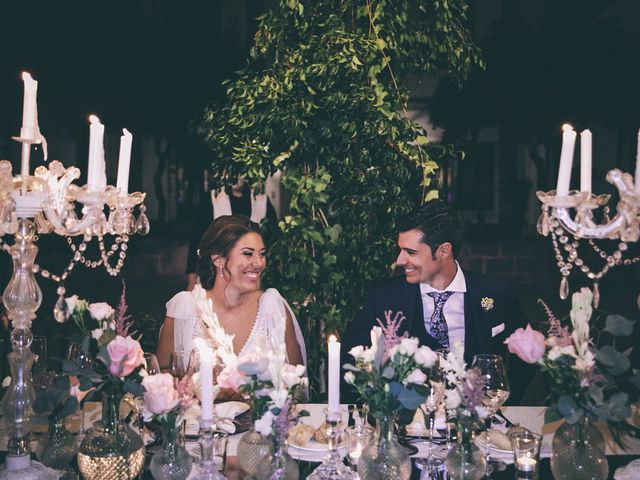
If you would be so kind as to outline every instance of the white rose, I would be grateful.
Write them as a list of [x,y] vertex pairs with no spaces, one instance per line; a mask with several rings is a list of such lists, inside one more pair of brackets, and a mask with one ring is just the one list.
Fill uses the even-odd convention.
[[103,329],[98,328],[91,331],[91,337],[97,340],[99,340],[101,336],[102,336],[104,332]]
[[287,389],[282,389],[278,390],[275,390],[270,393],[270,396],[273,401],[275,406],[279,408],[282,408],[286,402],[289,396],[289,393]]
[[355,381],[355,375],[353,372],[349,371],[345,373],[344,378],[347,384],[353,384]]
[[456,408],[460,405],[461,401],[461,397],[457,389],[446,390],[446,398],[445,402],[447,410],[452,410]]
[[98,321],[102,321],[110,317],[114,314],[114,309],[105,302],[101,302],[95,303],[90,304],[88,308],[90,313],[91,317]]
[[73,312],[79,299],[78,295],[73,295],[70,297],[65,298],[66,306],[66,318],[70,318],[69,317]]
[[418,348],[414,356],[416,363],[427,368],[432,368],[436,361],[438,357],[436,353],[427,346],[423,346]]
[[360,358],[361,361],[365,363],[373,363],[375,356],[375,351],[372,347],[368,349],[364,350]]
[[419,343],[418,339],[414,337],[408,338],[403,338],[400,343],[399,348],[399,352],[403,354],[408,356],[412,356],[416,351],[418,349]]
[[364,346],[360,345],[356,346],[354,346],[349,352],[350,355],[353,356],[356,361],[360,358],[361,358],[364,351]]
[[272,425],[274,416],[269,409],[261,418],[255,421],[254,427],[256,431],[260,434],[264,436],[269,436],[272,432]]
[[403,382],[404,385],[411,384],[416,384],[420,385],[425,383],[428,377],[419,369],[414,369],[405,379]]
[[302,365],[293,366],[291,365],[285,365],[284,370],[282,373],[282,379],[283,383],[289,387],[297,385],[300,383],[305,371],[305,367]]

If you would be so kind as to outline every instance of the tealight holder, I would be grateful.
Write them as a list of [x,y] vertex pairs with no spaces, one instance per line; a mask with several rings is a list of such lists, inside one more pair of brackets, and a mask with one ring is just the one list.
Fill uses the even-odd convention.
[[510,435],[514,456],[514,464],[516,471],[515,479],[521,480],[538,480],[538,471],[540,448],[542,439],[541,435],[526,430],[521,432],[515,432]]
[[343,479],[354,480],[358,478],[357,474],[343,463],[343,456],[339,450],[340,439],[343,432],[341,421],[341,412],[330,412],[326,411],[328,451],[322,462],[308,477],[309,480],[332,480]]

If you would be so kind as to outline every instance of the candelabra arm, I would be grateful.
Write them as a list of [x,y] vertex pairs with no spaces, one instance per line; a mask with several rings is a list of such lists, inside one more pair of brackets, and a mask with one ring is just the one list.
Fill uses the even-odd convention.
[[568,208],[556,208],[554,215],[558,220],[566,231],[579,238],[585,238],[589,239],[598,238],[608,238],[613,236],[628,224],[624,215],[622,215],[620,210],[610,222],[602,225],[597,225],[592,222],[589,222],[592,226],[587,225],[583,223],[579,223],[572,218]]

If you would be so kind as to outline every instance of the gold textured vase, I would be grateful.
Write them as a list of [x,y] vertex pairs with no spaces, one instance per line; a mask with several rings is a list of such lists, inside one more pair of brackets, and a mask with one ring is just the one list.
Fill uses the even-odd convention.
[[145,448],[141,436],[128,426],[120,421],[119,414],[119,406],[123,395],[111,392],[103,392],[102,403],[102,421],[95,424],[87,433],[80,446],[77,459],[79,469],[83,477],[87,480],[100,480],[104,479],[117,480],[132,480],[137,477],[143,468],[145,457]]

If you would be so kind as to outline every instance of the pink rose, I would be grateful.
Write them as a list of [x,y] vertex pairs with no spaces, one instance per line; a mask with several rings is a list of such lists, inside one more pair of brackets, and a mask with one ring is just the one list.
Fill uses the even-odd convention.
[[240,386],[245,383],[245,375],[236,368],[227,366],[217,375],[217,383],[221,388],[230,389],[237,392]]
[[129,375],[138,367],[143,364],[143,351],[139,343],[130,337],[115,336],[117,337],[106,346],[108,351],[111,363],[108,367],[110,373],[115,376],[123,378]]
[[514,354],[527,363],[534,364],[544,355],[545,349],[545,338],[543,334],[533,329],[528,323],[525,329],[519,328],[507,338],[504,342],[508,347],[509,352]]
[[174,409],[179,402],[179,396],[174,384],[174,379],[172,375],[164,373],[149,375],[143,378],[142,385],[146,390],[143,396],[146,408],[152,413],[158,415],[162,415],[167,413]]

